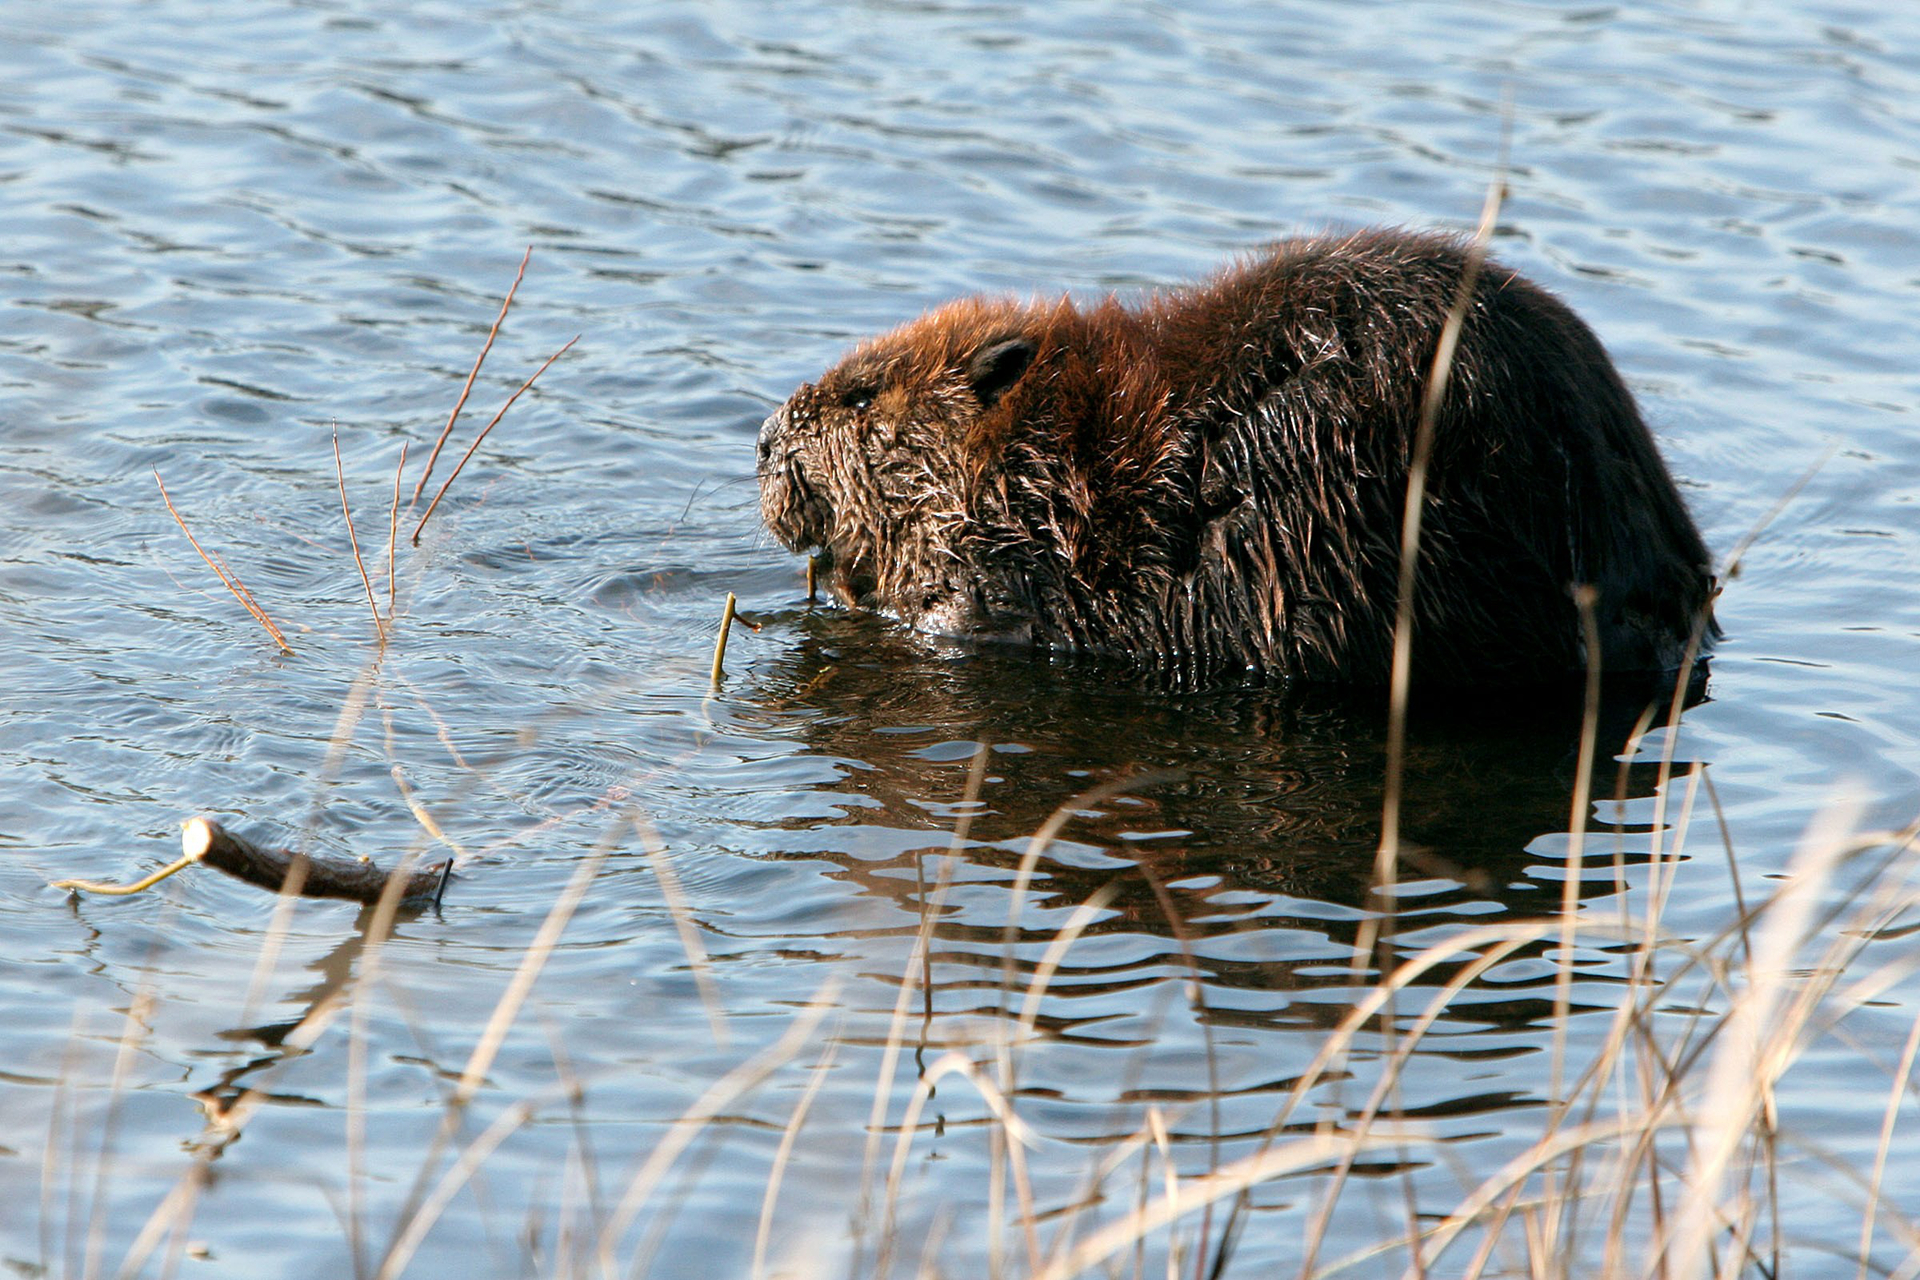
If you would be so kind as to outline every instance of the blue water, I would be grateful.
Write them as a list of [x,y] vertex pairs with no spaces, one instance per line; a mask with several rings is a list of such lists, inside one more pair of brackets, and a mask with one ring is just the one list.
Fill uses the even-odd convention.
[[[801,568],[758,529],[752,442],[762,416],[853,341],[958,293],[1134,290],[1189,278],[1273,235],[1376,223],[1468,229],[1509,152],[1496,254],[1566,297],[1609,343],[1721,557],[1773,512],[1724,595],[1710,700],[1687,711],[1675,754],[1707,767],[1664,931],[1704,939],[1779,880],[1808,821],[1847,795],[1865,824],[1904,825],[1920,805],[1920,11],[1838,3],[1184,5],[704,4],[383,7],[342,3],[10,6],[0,17],[0,911],[0,1258],[22,1275],[179,1274],[340,1276],[376,1257],[451,1159],[433,1145],[447,1099],[529,943],[576,869],[606,859],[456,1130],[456,1145],[510,1127],[410,1257],[414,1275],[574,1274],[682,1113],[820,1001],[822,1019],[693,1143],[609,1245],[620,1269],[672,1276],[745,1275],[781,1131],[826,1063],[783,1179],[769,1253],[799,1275],[874,1264],[850,1227],[886,1037],[922,911],[944,873],[927,1011],[916,989],[881,1131],[884,1171],[919,1070],[953,1047],[991,1068],[1008,922],[1022,983],[1074,906],[1111,881],[1117,895],[1066,957],[1018,1077],[1037,1211],[1058,1223],[1096,1164],[1162,1109],[1185,1174],[1245,1153],[1358,990],[1383,736],[1377,707],[1115,688],[1103,674],[933,646],[802,602]],[[1409,835],[1433,856],[1407,885],[1396,948],[1552,909],[1562,888],[1571,739],[1567,725],[1465,719],[1415,734]],[[1548,1083],[1552,965],[1536,955],[1489,973],[1419,1053],[1401,1102],[1434,1144],[1409,1175],[1347,1188],[1322,1263],[1405,1228],[1405,1196],[1439,1214],[1536,1134]],[[1859,1232],[1838,1167],[1868,1167],[1918,994],[1901,983],[1813,1046],[1780,1095],[1795,1274],[1820,1274]],[[466,858],[443,910],[405,917],[375,952],[354,906],[274,900],[202,869],[137,898],[68,900],[48,880],[133,877],[174,855],[179,820],[204,810],[267,840],[383,860],[445,849],[410,812],[410,795]],[[969,1275],[994,1248],[984,1104],[949,1074],[914,1135],[899,1212],[909,1257]],[[545,358],[579,335],[484,444],[395,573],[392,639],[378,648],[341,517],[333,438],[382,610],[387,511],[403,442],[409,491],[529,244],[532,262],[451,447],[458,450]],[[1258,1191],[1233,1274],[1292,1273],[1318,1184],[1281,1178]],[[156,469],[197,536],[239,573],[291,643],[282,655],[201,564],[160,501]],[[1030,835],[1062,804],[1077,811],[1016,918],[1011,882]],[[1569,1045],[1592,1052],[1617,989],[1589,953]],[[1631,780],[1622,848],[1645,858],[1660,735]],[[1885,1203],[1920,1216],[1920,1161],[1896,1138]],[[1582,887],[1592,911],[1639,910],[1645,877],[1607,874]],[[719,691],[707,671],[727,591],[761,628],[736,633]],[[267,1093],[236,1142],[212,1143],[206,1117],[251,1087]],[[1372,1080],[1316,1091],[1309,1122],[1357,1108]],[[1093,1216],[1133,1203],[1137,1158]],[[1877,1263],[1911,1256],[1883,1215]],[[1898,926],[1861,963],[1905,955]]]

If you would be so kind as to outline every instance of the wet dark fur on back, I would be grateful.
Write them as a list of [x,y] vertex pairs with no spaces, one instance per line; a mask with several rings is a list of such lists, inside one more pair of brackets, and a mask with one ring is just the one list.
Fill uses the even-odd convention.
[[[1468,253],[1454,239],[1379,230],[1351,237],[1286,241],[1204,283],[1125,304],[960,300],[861,346],[767,419],[759,441],[763,516],[790,549],[818,549],[835,595],[931,632],[1124,654],[1195,683],[1243,672],[1358,683],[1383,682],[1389,669],[1401,526],[1410,454],[1439,333],[1460,289]],[[1415,597],[1415,681],[1480,686],[1555,678],[1585,665],[1574,585],[1596,586],[1603,662],[1609,672],[1674,670],[1708,617],[1708,554],[1625,387],[1595,336],[1562,302],[1490,261],[1474,291],[1437,424]]]

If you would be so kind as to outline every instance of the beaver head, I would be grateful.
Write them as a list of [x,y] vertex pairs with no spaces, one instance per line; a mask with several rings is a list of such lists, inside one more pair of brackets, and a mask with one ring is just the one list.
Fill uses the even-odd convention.
[[1113,590],[1104,578],[1122,572],[1132,581],[1158,556],[1144,553],[1129,529],[1155,509],[1142,490],[1163,482],[1178,443],[1167,419],[1167,401],[1132,317],[1112,303],[1083,312],[1067,300],[1028,304],[970,299],[952,303],[857,348],[815,382],[802,385],[761,428],[758,447],[762,510],[768,529],[791,550],[817,552],[830,591],[847,604],[880,610],[928,633],[1037,642],[1074,641],[1075,600]]
[[990,621],[966,543],[977,534],[978,495],[1010,419],[1008,394],[1028,374],[1045,339],[1033,316],[963,304],[914,326],[863,344],[813,383],[803,384],[761,428],[758,447],[762,509],[768,528],[791,550],[816,552],[831,591],[847,604],[884,610],[921,629],[952,634],[977,633]]

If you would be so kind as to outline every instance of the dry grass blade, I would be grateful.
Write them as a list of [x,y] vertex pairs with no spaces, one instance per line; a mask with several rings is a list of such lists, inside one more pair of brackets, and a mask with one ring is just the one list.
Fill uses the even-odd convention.
[[368,604],[377,635],[383,643],[386,638],[386,630],[375,601],[371,582],[359,546],[349,507],[336,428],[332,437],[332,447],[336,465],[336,473],[344,518],[349,536],[353,558],[362,580]]
[[[63,1145],[67,1146],[66,1168],[77,1169],[79,1162],[74,1157],[77,1142],[80,1051],[86,1043],[87,1025],[82,1006],[76,1002],[48,1108],[48,1126],[41,1164],[39,1243],[39,1272],[50,1275],[54,1273],[52,1227]],[[78,1215],[71,1212],[68,1216],[69,1233]]]
[[435,444],[410,501],[410,506],[416,504],[436,464],[442,448],[452,431],[480,370],[495,340],[525,273],[531,254],[531,244],[524,253],[513,283],[503,300],[500,310],[478,355],[446,423]]
[[364,1143],[365,1081],[367,1046],[366,1024],[369,1013],[369,992],[381,982],[385,945],[391,937],[402,901],[402,878],[415,856],[409,855],[389,878],[367,921],[360,979],[352,988],[353,1010],[349,1025],[349,1087],[348,1164],[349,1198],[347,1221],[352,1240],[355,1275],[365,1277],[367,1270],[360,1243],[360,1152]]
[[382,1279],[401,1275],[459,1190],[469,1182],[485,1161],[510,1136],[528,1123],[545,1103],[564,1096],[567,1085],[552,1085],[535,1097],[521,1099],[505,1109],[469,1144],[410,1215],[376,1276]]
[[[1654,1131],[1679,1127],[1686,1122],[1669,1107],[1659,1113],[1589,1122],[1552,1133],[1506,1162],[1445,1217],[1422,1230],[1425,1246],[1403,1274],[1403,1280],[1429,1274],[1452,1241],[1486,1214],[1517,1185],[1575,1151],[1630,1140],[1643,1140]],[[1636,1274],[1610,1265],[1597,1273],[1608,1277]]]
[[614,1249],[646,1205],[666,1173],[691,1144],[721,1112],[722,1108],[752,1090],[792,1058],[837,1002],[839,982],[830,978],[773,1045],[724,1075],[710,1087],[670,1127],[634,1177],[603,1228],[598,1241],[599,1267],[605,1277],[615,1274]]
[[[1281,1108],[1264,1133],[1262,1150],[1276,1142],[1295,1112],[1319,1083],[1334,1076],[1360,1034],[1374,1025],[1376,1019],[1400,991],[1437,966],[1462,956],[1475,955],[1482,947],[1516,947],[1554,936],[1559,926],[1548,920],[1473,927],[1411,955],[1364,992],[1329,1033],[1323,1036],[1321,1044],[1310,1064],[1296,1077]],[[1619,934],[1603,925],[1595,925],[1594,932]]]
[[86,1237],[84,1274],[89,1277],[98,1274],[98,1262],[104,1246],[107,1223],[108,1186],[113,1165],[112,1157],[125,1112],[128,1079],[134,1063],[138,1045],[145,1038],[157,1001],[154,991],[156,956],[150,952],[138,989],[126,1011],[107,1094],[108,1101],[97,1153],[94,1158],[92,1198]]
[[[1343,1127],[1358,1138],[1367,1138],[1413,1061],[1413,1053],[1434,1025],[1449,1011],[1455,999],[1488,972],[1544,935],[1545,925],[1539,935],[1528,933],[1502,941],[1467,962],[1434,994],[1425,1011],[1403,1033],[1394,1035],[1386,1068],[1363,1107]],[[1306,1251],[1301,1274],[1313,1274],[1318,1255],[1331,1223],[1336,1202],[1353,1169],[1354,1162],[1364,1149],[1355,1145],[1339,1160],[1322,1194],[1321,1207],[1306,1232]]]
[[1835,862],[1828,851],[1838,847],[1853,824],[1853,808],[1836,806],[1816,818],[1794,859],[1784,888],[1776,895],[1756,937],[1747,984],[1726,1015],[1717,1053],[1709,1066],[1703,1104],[1694,1122],[1695,1154],[1664,1256],[1680,1275],[1698,1275],[1709,1256],[1714,1204],[1739,1146],[1785,1065],[1779,1014],[1789,1000],[1798,974],[1793,960]]
[[1177,1218],[1266,1181],[1328,1163],[1356,1148],[1363,1150],[1390,1145],[1387,1139],[1313,1135],[1227,1163],[1210,1173],[1183,1180],[1174,1197],[1165,1197],[1085,1238],[1063,1256],[1035,1273],[1034,1280],[1072,1280],[1151,1232],[1174,1222]]
[[280,629],[254,600],[250,592],[233,573],[203,549],[172,502],[156,468],[154,474],[167,509],[196,551],[249,613],[265,628],[281,650],[289,655],[293,652]]
[[[1013,1109],[1011,1101],[972,1061],[958,1051],[949,1051],[925,1069],[916,1085],[899,1125],[894,1156],[886,1182],[883,1228],[890,1238],[894,1227],[894,1213],[920,1117],[939,1080],[950,1074],[962,1075],[972,1084],[1007,1137],[1008,1154],[1014,1166],[1016,1180],[1023,1189],[1028,1185],[1023,1151],[1038,1145],[1035,1134]],[[1033,1216],[1030,1195],[1022,1195],[1023,1218],[1032,1232]],[[1031,1259],[1037,1271],[1039,1258],[1037,1240],[1032,1241]],[[876,1274],[884,1274],[884,1268],[876,1268]]]
[[[1002,928],[1002,1000],[1009,1000],[1014,986],[1014,946],[1029,887],[1038,868],[1039,859],[1074,817],[1091,806],[1124,794],[1149,788],[1182,776],[1175,770],[1159,770],[1116,778],[1080,792],[1057,806],[1029,840],[1010,888],[1006,922]],[[1169,913],[1169,922],[1177,925]]]
[[1018,1017],[1018,1025],[1022,1042],[1032,1037],[1038,1020],[1040,1002],[1047,992],[1051,979],[1073,944],[1119,894],[1119,880],[1115,879],[1098,888],[1088,899],[1075,908],[1068,921],[1057,933],[1033,971]]
[[1449,383],[1457,345],[1474,296],[1504,196],[1506,164],[1504,139],[1500,175],[1489,187],[1455,299],[1444,322],[1429,373],[1409,465],[1402,528],[1391,667],[1389,714],[1386,750],[1386,791],[1375,878],[1380,886],[1390,886],[1399,857],[1401,792],[1404,780],[1407,711],[1411,671],[1411,627],[1427,481],[1440,409]]
[[577,334],[546,360],[507,400],[470,445],[451,474],[439,489],[411,535],[411,542],[417,545],[425,524],[465,465],[479,446],[517,400],[563,354],[580,340]]
[[1916,1055],[1920,1053],[1920,1017],[1912,1025],[1898,1067],[1894,1073],[1869,1182],[1859,1241],[1859,1268],[1856,1280],[1865,1280],[1868,1273],[1876,1212],[1881,1198],[1881,1188],[1892,1143],[1896,1120],[1914,1070]]
[[[1146,1117],[1153,1150],[1159,1156],[1165,1188],[1161,1199],[1169,1222],[1176,1220],[1180,1214],[1180,1178],[1164,1111],[1157,1105],[1149,1108]],[[1166,1266],[1167,1280],[1178,1280],[1180,1266],[1178,1237],[1170,1230],[1166,1244]],[[1309,1263],[1303,1266],[1303,1272],[1311,1269]]]
[[[931,891],[921,893],[920,918],[913,947],[903,971],[877,1070],[873,1101],[868,1120],[859,1191],[854,1208],[856,1240],[865,1228],[872,1205],[873,1175],[884,1134],[887,1107],[906,1031],[908,1011],[914,991],[930,981],[930,953],[935,918],[943,907],[952,883],[956,859],[950,856],[942,860],[940,872]],[[873,1274],[885,1274],[894,1241],[883,1233]]]
[[643,814],[635,813],[633,820],[645,854],[659,884],[695,978],[695,984],[711,1025],[716,1045],[724,1048],[729,1042],[727,1024],[712,977],[711,968],[678,877],[656,828]]
[[790,1117],[772,1161],[763,1198],[750,1274],[751,1280],[764,1280],[774,1212],[784,1174],[800,1131],[837,1055],[839,1046],[837,1039],[829,1035],[827,1048],[811,1072],[808,1082]]
[[390,765],[389,772],[403,801],[416,821],[427,835],[452,851],[455,856],[454,865],[458,867],[470,862],[474,855],[446,833],[428,811],[418,801],[399,764]]
[[[887,1105],[905,1033],[909,1004],[916,988],[927,994],[927,1019],[931,1019],[932,947],[934,926],[952,882],[959,851],[967,839],[984,782],[990,751],[986,743],[979,743],[972,756],[949,849],[931,889],[926,888],[922,866],[916,859],[916,901],[919,917],[914,944],[903,971],[878,1068],[863,1157],[859,1192],[854,1211],[856,1238],[864,1231],[872,1205],[872,1181],[884,1133]],[[883,1238],[876,1274],[884,1272],[893,1241]]]
[[[211,1161],[236,1139],[269,1095],[271,1080],[262,1080],[209,1120],[190,1167],[169,1194],[156,1206],[130,1248],[119,1273],[123,1278],[139,1275],[163,1235],[182,1229],[191,1218],[199,1193],[211,1178]],[[315,1003],[280,1043],[277,1068],[300,1057],[318,1041],[345,1003],[344,994],[336,989]]]
[[419,1170],[401,1217],[402,1226],[383,1256],[375,1280],[390,1280],[404,1268],[407,1259],[400,1254],[413,1222],[425,1205],[426,1186],[466,1109],[485,1078],[534,985],[606,857],[610,843],[602,841],[579,865],[552,905],[498,1001],[446,1103],[442,1119]]
[[551,908],[498,1003],[457,1084],[451,1104],[455,1108],[465,1105],[479,1088],[537,978],[605,860],[606,848],[599,848],[583,859]]

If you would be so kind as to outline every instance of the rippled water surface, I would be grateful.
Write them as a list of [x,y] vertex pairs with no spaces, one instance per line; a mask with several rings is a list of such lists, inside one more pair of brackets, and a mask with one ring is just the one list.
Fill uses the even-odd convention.
[[[892,1273],[977,1274],[990,1253],[1022,1258],[1021,1197],[1051,1234],[1106,1159],[1119,1169],[1089,1224],[1125,1210],[1166,1167],[1125,1147],[1158,1123],[1186,1175],[1247,1154],[1368,977],[1385,718],[1372,700],[1133,690],[1100,670],[934,646],[805,602],[799,566],[759,530],[752,471],[756,424],[852,341],[958,293],[1134,290],[1188,278],[1273,235],[1374,223],[1469,228],[1512,134],[1497,254],[1568,298],[1605,338],[1640,397],[1710,543],[1723,558],[1787,496],[1727,588],[1710,698],[1642,750],[1603,842],[1628,868],[1583,878],[1587,912],[1640,911],[1650,854],[1681,842],[1666,932],[1708,939],[1781,879],[1803,827],[1844,795],[1862,824],[1904,825],[1920,800],[1920,12],[1897,6],[1721,0],[1608,8],[1466,0],[1421,4],[368,6],[340,3],[10,5],[0,15],[0,911],[0,1254],[15,1274],[348,1275],[397,1243],[417,1275],[585,1274],[600,1234],[622,1274],[747,1275],[772,1168],[782,1168],[767,1256],[801,1275],[878,1266],[858,1190],[909,1124]],[[1408,863],[1389,948],[1406,954],[1464,927],[1551,912],[1562,895],[1577,718],[1478,705],[1416,724],[1407,780]],[[1331,1216],[1324,1263],[1441,1213],[1532,1140],[1551,1092],[1554,963],[1535,949],[1478,977],[1417,1050],[1397,1103],[1421,1153],[1381,1152]],[[1825,1274],[1860,1232],[1850,1177],[1869,1172],[1918,992],[1897,982],[1808,1052],[1780,1096],[1791,1275]],[[391,861],[449,843],[465,859],[441,910],[406,914],[378,949],[353,905],[275,900],[203,869],[135,898],[69,900],[50,879],[134,877],[174,855],[180,818],[203,810],[270,841]],[[452,448],[569,338],[580,337],[491,434],[395,573],[392,639],[377,647],[341,516],[332,439],[383,611],[388,508],[403,443],[411,486],[530,243],[533,256]],[[1095,893],[1103,903],[1060,962],[1018,1066],[1025,1180],[1001,1186],[982,1092],[955,1073],[910,1117],[915,1078],[951,1048],[988,1070],[1050,940]],[[1280,1178],[1258,1188],[1229,1275],[1296,1271],[1321,1184]],[[586,871],[595,875],[497,1052],[458,1083],[551,908]],[[1912,1258],[1920,1160],[1898,1139],[1884,1173],[1876,1263]],[[1598,947],[1581,953],[1566,1041],[1576,1059],[1605,1037],[1618,969]],[[156,470],[189,523],[287,631],[285,655],[211,577],[161,503]],[[1371,1041],[1294,1121],[1338,1123],[1366,1100],[1382,1045]],[[712,640],[727,591],[751,618],[711,690]],[[1031,837],[1057,813],[1066,823],[1024,893],[1014,882]],[[260,1107],[224,1147],[206,1126],[251,1089]],[[1705,771],[1657,790],[1660,748]],[[1903,916],[1861,963],[1910,954]]]

